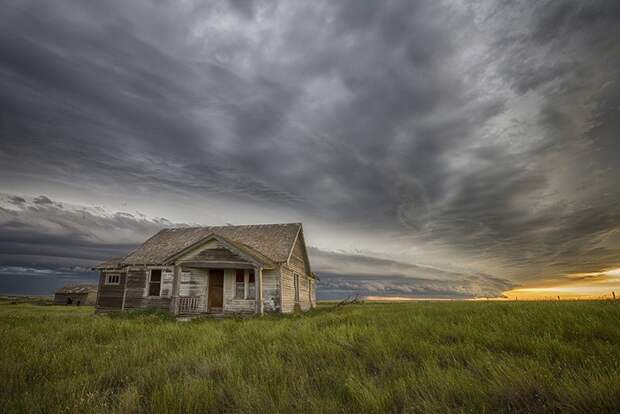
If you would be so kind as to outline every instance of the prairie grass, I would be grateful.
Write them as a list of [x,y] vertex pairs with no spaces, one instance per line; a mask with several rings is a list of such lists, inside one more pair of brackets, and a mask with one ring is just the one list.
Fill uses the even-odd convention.
[[93,314],[93,307],[38,306],[29,304],[0,303],[0,412],[152,413],[157,412],[362,412],[366,413],[401,412],[421,413],[438,412],[620,412],[620,302],[581,302],[433,302],[394,304],[362,304],[338,308],[326,304],[307,314],[244,319],[202,320],[182,323],[158,314],[142,313],[112,317]]

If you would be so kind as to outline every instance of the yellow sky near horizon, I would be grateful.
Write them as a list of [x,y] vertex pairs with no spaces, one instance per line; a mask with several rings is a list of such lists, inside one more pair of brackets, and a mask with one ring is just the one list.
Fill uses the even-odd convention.
[[613,291],[620,299],[620,268],[600,272],[568,274],[565,280],[537,284],[518,288],[503,292],[508,299],[557,299],[558,296],[565,299],[590,299],[613,298]]

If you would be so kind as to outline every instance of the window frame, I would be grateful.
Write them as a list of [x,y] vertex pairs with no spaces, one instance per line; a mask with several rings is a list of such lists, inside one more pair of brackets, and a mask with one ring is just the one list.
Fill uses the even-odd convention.
[[[249,269],[247,272],[247,280],[246,299],[251,300],[255,300],[256,298],[256,276],[254,270],[255,269]],[[254,281],[250,281],[251,277],[254,278]]]
[[[254,269],[234,269],[234,291],[233,300],[256,300],[256,277]],[[243,282],[239,281],[238,278],[241,272],[243,272]],[[243,283],[243,295],[241,295],[241,283]],[[254,281],[250,280],[254,277]]]
[[[111,286],[115,286],[120,285],[121,277],[120,273],[106,273],[104,279],[104,285]],[[117,281],[115,282],[111,280],[112,277],[117,278]]]
[[[163,268],[150,268],[148,274],[148,282],[146,288],[146,296],[155,298],[160,297],[162,296],[161,291],[162,293],[163,277]],[[153,270],[159,271],[160,273],[160,277],[159,281],[154,283],[157,283],[159,284],[159,290],[157,295],[151,295],[151,286],[154,282],[153,283],[152,278],[152,274]]]
[[[247,299],[246,298],[246,277],[245,270],[241,269],[235,269],[235,292],[234,299],[239,300]],[[242,280],[241,283],[238,279],[240,275],[240,271]],[[241,288],[242,286],[241,292],[239,292],[240,284],[242,285]],[[241,293],[241,295],[238,294]]]

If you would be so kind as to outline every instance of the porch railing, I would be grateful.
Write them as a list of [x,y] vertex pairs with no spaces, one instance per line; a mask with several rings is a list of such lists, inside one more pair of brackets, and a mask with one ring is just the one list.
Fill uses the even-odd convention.
[[183,296],[178,298],[179,303],[178,304],[178,312],[181,314],[200,313],[201,297],[199,296],[195,296],[187,297]]

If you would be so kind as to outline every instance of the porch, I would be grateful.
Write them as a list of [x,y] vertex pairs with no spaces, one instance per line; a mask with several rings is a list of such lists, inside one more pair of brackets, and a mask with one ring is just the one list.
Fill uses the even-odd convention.
[[176,315],[217,314],[228,313],[254,313],[262,315],[264,311],[263,294],[263,268],[273,269],[273,263],[263,255],[243,244],[234,242],[214,234],[203,239],[200,243],[191,245],[166,260],[167,264],[173,266],[172,294],[170,304],[170,311]]
[[257,297],[262,297],[262,267],[238,266],[227,268],[209,267],[206,263],[199,267],[183,265],[175,266],[170,307],[170,311],[174,314],[181,317],[206,315],[221,315],[227,313],[263,314],[263,307]]

